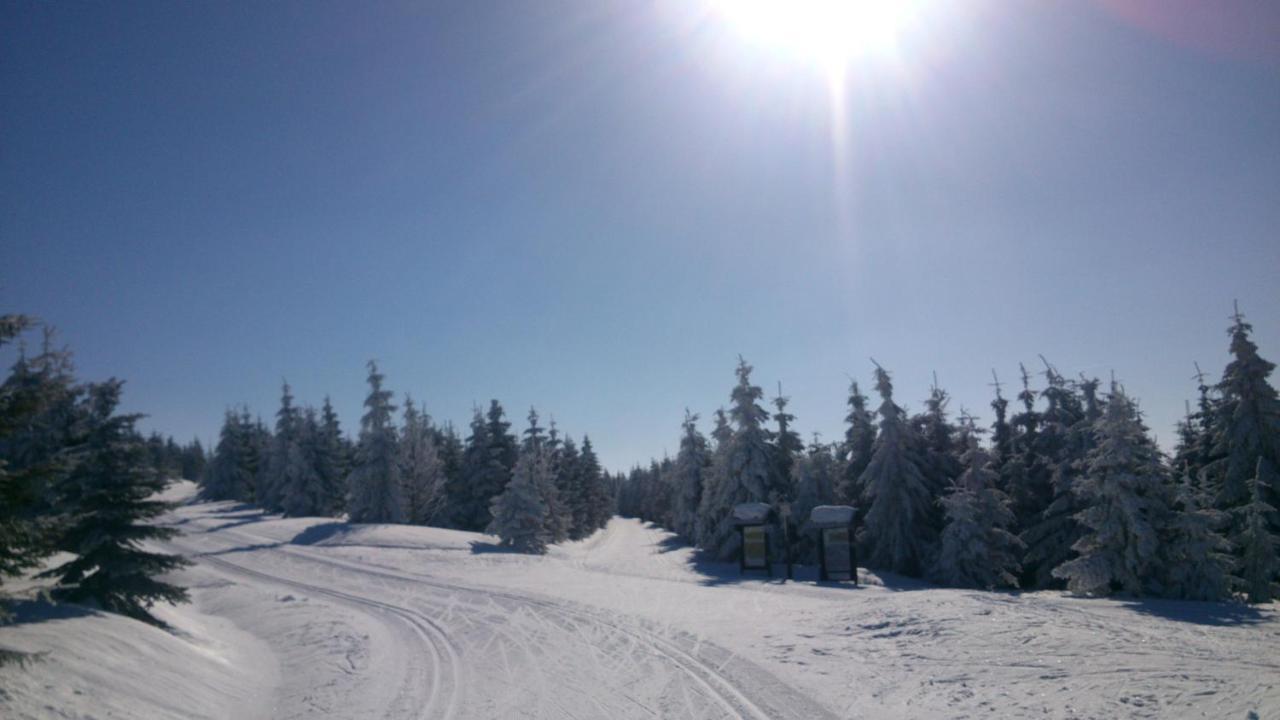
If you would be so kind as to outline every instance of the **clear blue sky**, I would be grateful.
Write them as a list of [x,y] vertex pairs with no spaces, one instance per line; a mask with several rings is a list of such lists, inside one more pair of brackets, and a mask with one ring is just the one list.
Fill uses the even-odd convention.
[[870,383],[871,355],[894,373],[901,401],[918,410],[933,372],[961,405],[989,420],[990,369],[1009,382],[1042,352],[1065,373],[1118,374],[1165,441],[1193,388],[1193,360],[1220,374],[1232,299],[1241,300],[1265,357],[1280,361],[1280,13],[1265,3],[1150,2],[927,2],[894,54],[853,61],[837,92],[822,67],[754,39],[699,0],[486,2],[6,2],[0,16],[0,304],[56,324],[86,378],[125,377],[127,407],[150,414],[144,425],[183,438],[214,438],[225,406],[243,402],[270,419],[286,376],[301,400],[317,404],[328,392],[352,431],[365,393],[365,360],[377,357],[396,393],[412,392],[436,418],[466,425],[472,405],[498,397],[519,426],[531,403],[576,436],[588,431],[612,469],[675,450],[684,407],[708,414],[727,401],[739,352],[771,395],[779,379],[803,430],[834,439],[841,431],[848,374]]

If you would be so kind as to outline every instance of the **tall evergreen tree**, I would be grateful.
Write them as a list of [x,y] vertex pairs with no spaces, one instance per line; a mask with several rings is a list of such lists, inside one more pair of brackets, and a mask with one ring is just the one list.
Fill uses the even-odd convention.
[[704,483],[702,497],[699,505],[697,538],[699,547],[710,552],[715,552],[716,530],[728,521],[732,508],[723,504],[724,487],[728,481],[729,455],[734,434],[727,415],[723,408],[718,408],[714,414],[715,426],[712,432],[714,447]]
[[1084,507],[1077,517],[1086,530],[1073,547],[1078,556],[1054,569],[1053,576],[1066,580],[1069,592],[1086,595],[1106,595],[1118,589],[1137,596],[1152,588],[1152,579],[1158,575],[1158,530],[1165,521],[1168,511],[1160,492],[1165,472],[1159,451],[1149,437],[1135,404],[1118,388],[1114,388],[1095,430],[1098,445],[1089,453],[1085,472],[1073,486]]
[[[848,400],[849,411],[845,419],[848,426],[845,432],[843,452],[844,464],[842,477],[837,490],[837,496],[841,501],[856,505],[863,494],[859,481],[872,457],[876,435],[875,420],[875,413],[867,408],[867,397],[861,393],[857,381],[851,381]],[[863,514],[859,508],[859,515]]]
[[258,497],[259,505],[270,511],[283,511],[286,494],[296,494],[307,484],[311,470],[307,465],[301,443],[301,418],[299,410],[293,403],[293,396],[287,380],[282,386],[281,404],[276,416],[276,425],[265,467],[264,480]]
[[326,396],[322,407],[318,430],[313,436],[313,444],[311,452],[320,490],[316,515],[339,516],[346,508],[346,479],[350,470],[348,461],[352,454],[348,441],[342,433],[338,416],[331,403],[330,398]]
[[366,412],[362,418],[360,436],[354,465],[348,478],[349,491],[347,505],[350,521],[354,523],[396,523],[404,521],[404,503],[398,458],[397,439],[391,416],[395,409],[391,401],[391,392],[382,388],[383,377],[373,360],[368,365],[370,390],[365,402]]
[[938,556],[929,574],[935,581],[947,585],[988,589],[1018,586],[1019,559],[1024,548],[1022,541],[1008,530],[1014,519],[1007,496],[996,487],[998,477],[992,468],[992,458],[979,444],[976,430],[970,421],[962,432],[960,442],[965,449],[962,461],[964,469],[942,500],[946,521],[940,540]]
[[931,497],[929,521],[935,533],[941,532],[944,520],[941,499],[963,471],[959,456],[963,448],[957,448],[956,440],[957,428],[950,422],[947,409],[950,399],[948,393],[937,385],[936,373],[925,405],[925,412],[913,418],[912,425],[921,442],[924,458],[921,468]]
[[1166,598],[1211,601],[1226,599],[1229,595],[1230,545],[1216,530],[1223,522],[1222,514],[1211,507],[1187,468],[1174,468],[1177,485],[1167,488],[1166,501],[1172,510],[1159,531],[1160,592]]
[[920,441],[907,421],[904,411],[893,402],[891,381],[887,372],[876,366],[876,385],[883,402],[879,408],[880,424],[871,461],[859,482],[863,489],[863,501],[868,508],[859,541],[867,547],[867,565],[911,576],[919,576],[931,561],[937,536],[933,526],[933,499],[922,468],[925,460]]
[[1250,603],[1264,603],[1280,596],[1280,589],[1275,580],[1277,572],[1280,568],[1280,560],[1277,556],[1277,541],[1273,530],[1276,512],[1275,507],[1265,501],[1264,496],[1270,483],[1275,483],[1276,477],[1267,477],[1268,470],[1265,458],[1259,458],[1254,475],[1249,484],[1250,502],[1237,510],[1240,519],[1239,528],[1234,540],[1240,552],[1236,565],[1237,584]]
[[792,428],[795,416],[785,411],[790,399],[781,395],[781,383],[779,383],[779,393],[773,401],[776,411],[772,417],[778,427],[773,442],[776,458],[774,475],[775,477],[774,486],[779,489],[780,496],[790,500],[794,495],[793,482],[793,466],[804,451],[804,444],[799,435]]
[[769,415],[758,403],[763,394],[761,389],[750,382],[752,367],[740,358],[737,370],[738,382],[731,395],[731,415],[736,426],[728,444],[726,474],[715,486],[716,496],[710,499],[717,511],[718,521],[710,530],[703,543],[720,559],[729,559],[736,553],[739,542],[739,535],[731,517],[732,508],[738,504],[750,502],[774,502],[785,493],[785,486],[776,479],[771,450],[763,423]]
[[242,413],[228,409],[225,414],[223,423],[213,457],[207,466],[200,482],[200,497],[207,500],[233,500],[247,502],[252,500],[253,477],[250,465],[250,428],[245,427]]
[[543,524],[548,542],[555,543],[568,539],[573,524],[572,511],[566,504],[567,500],[561,496],[557,482],[554,454],[548,451],[548,439],[538,423],[539,416],[535,409],[531,407],[528,416],[529,427],[524,431],[524,437],[520,450],[520,455],[538,455],[544,470],[536,475],[538,490],[546,512]]
[[[1268,380],[1276,365],[1259,356],[1257,347],[1250,338],[1252,327],[1238,311],[1230,332],[1232,361],[1228,364],[1217,387],[1219,397],[1213,409],[1212,451],[1216,458],[1205,467],[1209,487],[1216,495],[1215,506],[1231,514],[1233,534],[1241,532],[1246,519],[1240,508],[1256,503],[1250,483],[1260,473],[1266,482],[1260,490],[1260,502],[1275,507],[1280,497],[1280,438],[1280,399]],[[1280,532],[1280,528],[1271,527],[1273,536]],[[1257,471],[1261,461],[1262,472]]]
[[596,530],[604,528],[613,514],[613,498],[606,485],[604,475],[590,438],[584,434],[581,446],[578,475],[583,494],[586,499],[584,504],[585,512],[582,516],[575,516],[575,522],[581,522],[574,527],[579,537],[586,537]]
[[435,523],[444,503],[445,483],[443,463],[438,455],[429,417],[425,411],[417,408],[410,397],[406,395],[399,446],[399,462],[403,496],[405,521],[412,524],[425,525]]
[[710,464],[707,439],[698,431],[696,424],[698,416],[686,409],[680,446],[675,462],[673,478],[675,488],[673,514],[673,531],[692,542],[697,543],[698,510],[702,497],[705,477]]
[[90,387],[80,432],[83,457],[57,489],[59,504],[70,512],[70,525],[61,536],[60,548],[76,556],[41,575],[59,580],[53,596],[60,600],[88,603],[158,625],[163,625],[148,611],[156,601],[181,602],[188,600],[186,590],[156,579],[160,575],[188,564],[183,558],[143,550],[142,542],[172,538],[178,531],[148,522],[170,509],[171,505],[151,498],[165,487],[165,482],[150,464],[146,447],[134,428],[138,415],[116,415],[122,383],[114,380]]
[[314,408],[307,407],[300,415],[293,431],[296,438],[295,447],[297,457],[289,460],[296,466],[286,474],[287,482],[284,488],[281,503],[283,512],[290,517],[319,516],[330,514],[332,501],[320,468],[321,463],[320,446],[322,430]]
[[489,424],[480,410],[476,409],[470,426],[471,432],[467,439],[459,476],[455,482],[446,486],[447,499],[453,526],[462,530],[483,531],[491,521],[490,506],[491,499],[501,493],[509,479],[505,466],[495,452],[495,444],[491,438]]

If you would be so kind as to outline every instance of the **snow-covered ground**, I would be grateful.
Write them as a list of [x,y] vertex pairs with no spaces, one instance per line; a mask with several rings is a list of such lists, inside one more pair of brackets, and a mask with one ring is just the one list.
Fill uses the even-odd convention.
[[282,519],[226,503],[185,505],[171,520],[186,533],[170,545],[199,563],[178,578],[192,587],[193,604],[162,611],[177,632],[169,634],[114,616],[74,612],[0,629],[0,645],[47,653],[36,663],[0,670],[1,717],[454,718],[917,718],[1006,717],[1073,718],[1157,717],[1266,718],[1280,713],[1280,613],[1275,605],[1257,608],[1221,604],[1082,600],[1054,593],[1000,594],[943,589],[864,573],[861,587],[738,577],[736,566],[704,563],[668,533],[632,520],[614,519],[604,532],[536,558],[499,551],[487,535],[405,526],[350,526],[325,519]]

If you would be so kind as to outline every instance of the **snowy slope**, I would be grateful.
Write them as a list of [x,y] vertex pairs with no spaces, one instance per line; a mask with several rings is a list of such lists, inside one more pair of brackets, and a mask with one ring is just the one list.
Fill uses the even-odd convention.
[[[822,718],[1037,717],[1244,717],[1251,709],[1268,718],[1280,709],[1280,623],[1275,606],[1257,609],[1218,604],[1079,600],[1052,593],[1013,595],[942,589],[866,574],[860,588],[739,578],[735,566],[703,563],[664,530],[617,518],[601,533],[538,558],[502,552],[487,535],[405,526],[350,526],[325,519],[281,519],[222,502],[185,506],[172,521],[187,534],[172,545],[200,563],[182,579],[196,584],[194,606],[165,611],[184,632],[175,638],[114,617],[75,617],[0,631],[0,644],[50,649],[49,660],[4,675],[10,697],[0,700],[0,716],[164,717],[163,696],[192,698],[190,716],[253,717],[242,709],[251,704],[263,717]],[[95,658],[109,658],[120,678],[153,678],[158,667],[182,668],[160,693],[151,685],[94,674]],[[73,693],[73,689],[119,698],[111,713]]]

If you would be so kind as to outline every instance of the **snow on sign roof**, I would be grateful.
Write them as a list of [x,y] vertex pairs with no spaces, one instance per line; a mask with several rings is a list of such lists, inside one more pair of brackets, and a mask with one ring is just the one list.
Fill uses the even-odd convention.
[[811,513],[810,522],[814,527],[823,528],[847,527],[853,524],[854,508],[850,506],[840,505],[822,505],[814,507]]
[[765,523],[772,509],[771,506],[765,503],[756,502],[754,503],[744,503],[735,506],[733,512],[733,518],[736,524],[761,524]]

